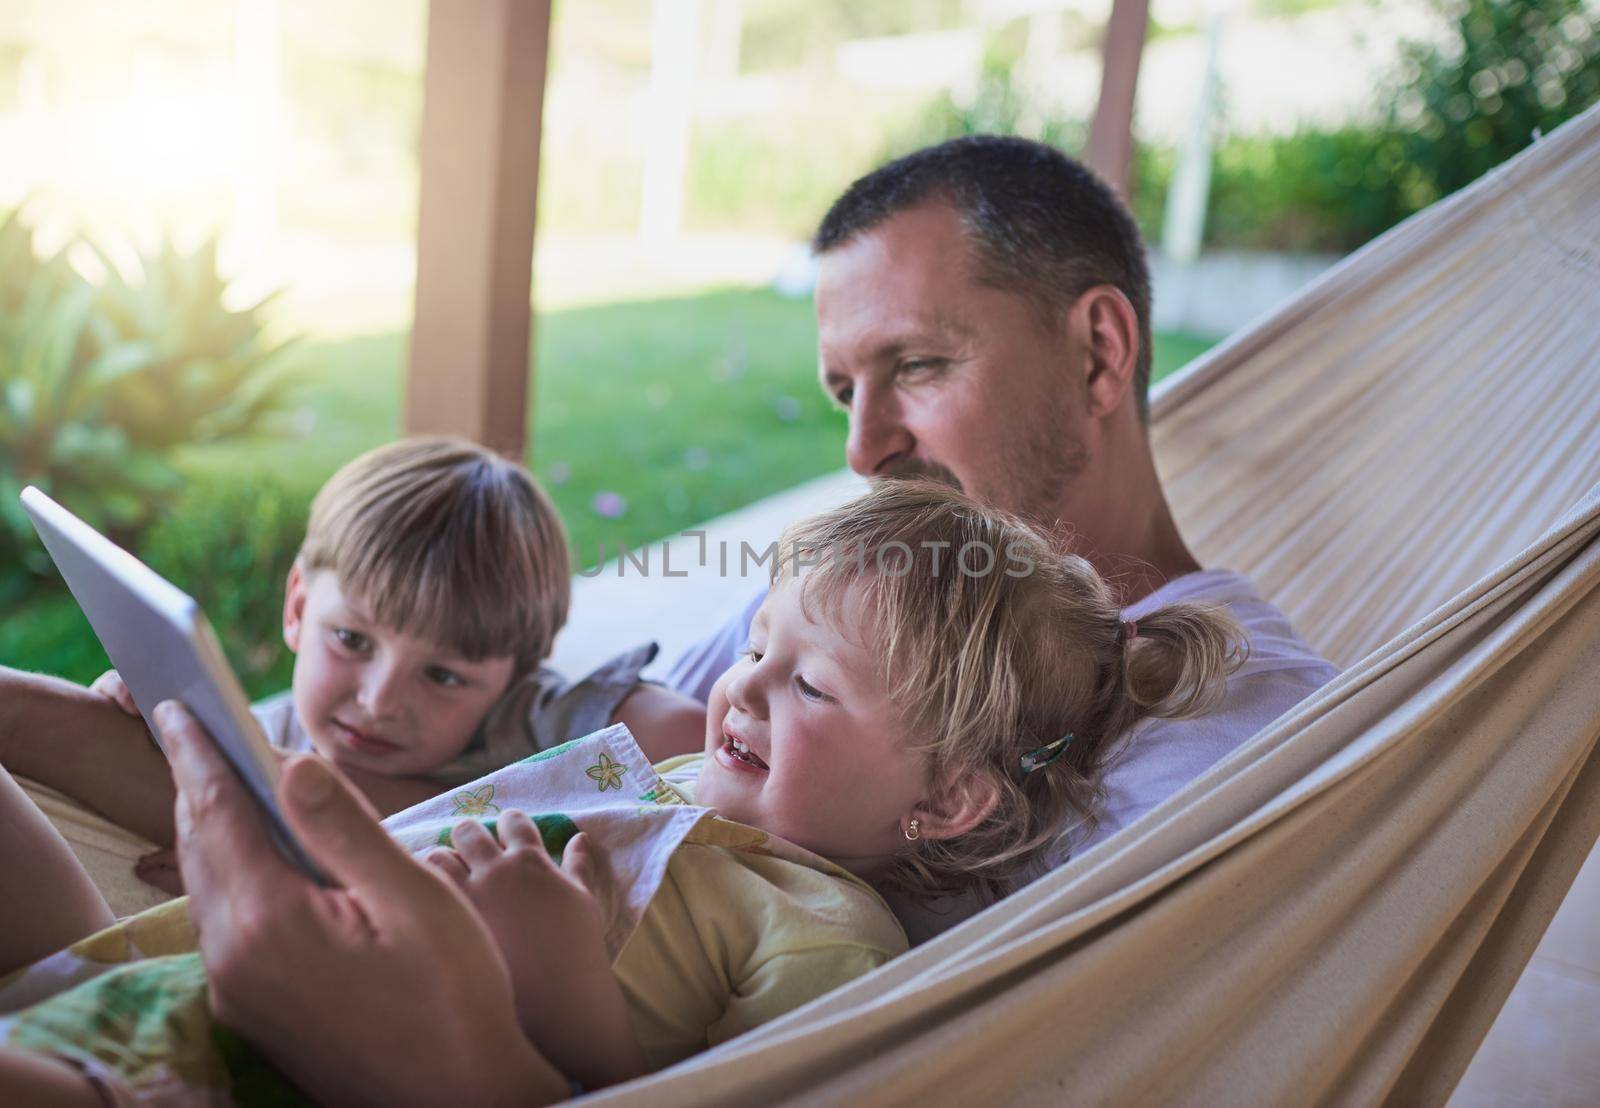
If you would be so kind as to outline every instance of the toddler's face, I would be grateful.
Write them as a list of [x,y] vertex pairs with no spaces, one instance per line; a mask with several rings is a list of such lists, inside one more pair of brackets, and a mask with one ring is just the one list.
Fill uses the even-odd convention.
[[512,677],[515,662],[510,657],[469,661],[430,641],[415,638],[375,621],[359,600],[344,594],[334,573],[322,569],[305,574],[296,565],[288,580],[284,619],[285,641],[297,654],[293,680],[293,698],[297,716],[318,752],[339,765],[389,775],[421,775],[434,771],[460,753]]
[[861,605],[854,589],[844,605],[845,634],[825,623],[810,621],[801,607],[798,584],[791,578],[770,593],[752,623],[749,651],[712,687],[707,714],[706,758],[695,792],[696,803],[717,808],[725,817],[766,830],[863,874],[878,868],[905,846],[902,828],[927,793],[927,766],[914,752],[881,681],[860,622]]

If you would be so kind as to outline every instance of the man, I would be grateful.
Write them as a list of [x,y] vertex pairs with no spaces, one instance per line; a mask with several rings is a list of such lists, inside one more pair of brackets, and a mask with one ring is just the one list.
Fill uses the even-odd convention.
[[[1122,203],[1083,166],[1053,148],[1020,139],[975,135],[928,148],[886,165],[856,182],[829,210],[812,241],[819,265],[815,294],[822,387],[849,416],[846,456],[852,469],[866,477],[921,476],[945,481],[1060,535],[1063,549],[1084,556],[1125,593],[1129,621],[1179,599],[1227,605],[1250,637],[1250,658],[1229,681],[1226,702],[1202,720],[1146,720],[1126,735],[1106,774],[1106,807],[1095,829],[1067,829],[1039,867],[1041,872],[1129,825],[1337,673],[1294,634],[1285,617],[1236,572],[1202,569],[1179,534],[1156,472],[1147,427],[1151,355],[1149,279],[1139,232]],[[745,643],[759,595],[731,622],[676,662],[668,683],[700,699]],[[959,921],[978,907],[970,903],[933,917],[901,911],[914,942]]]

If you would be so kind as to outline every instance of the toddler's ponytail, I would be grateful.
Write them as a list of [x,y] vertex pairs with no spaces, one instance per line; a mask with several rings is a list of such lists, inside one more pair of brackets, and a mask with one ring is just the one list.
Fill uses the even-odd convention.
[[1046,533],[938,485],[894,479],[876,484],[861,498],[792,526],[780,541],[774,579],[800,578],[802,603],[816,606],[819,617],[843,621],[846,596],[857,589],[874,655],[898,716],[934,783],[975,782],[997,798],[987,817],[960,837],[919,839],[882,878],[923,896],[973,890],[996,896],[1029,872],[1041,852],[1065,833],[1091,831],[1104,800],[1103,773],[1128,727],[1146,715],[1174,717],[1202,714],[1224,696],[1226,676],[1242,661],[1247,647],[1240,627],[1225,611],[1195,603],[1174,603],[1131,625],[1122,622],[1122,599],[1084,558],[1061,554]]
[[1125,694],[1138,716],[1151,715],[1169,718],[1181,718],[1205,714],[1219,703],[1225,691],[1225,678],[1243,662],[1247,648],[1239,624],[1222,609],[1192,602],[1180,602],[1161,608],[1128,627],[1133,637],[1125,639]]

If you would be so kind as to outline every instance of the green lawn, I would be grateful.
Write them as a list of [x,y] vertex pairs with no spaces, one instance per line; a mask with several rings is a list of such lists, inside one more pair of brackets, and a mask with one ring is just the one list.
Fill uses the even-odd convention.
[[[576,309],[546,314],[536,325],[537,370],[530,462],[566,521],[578,562],[593,563],[601,552],[658,539],[841,466],[845,418],[830,407],[815,382],[815,336],[810,303],[762,291],[734,290],[681,298]],[[405,335],[391,334],[302,346],[290,368],[297,386],[283,437],[194,449],[182,459],[192,483],[187,501],[149,532],[140,552],[205,604],[253,695],[281,688],[289,678],[289,659],[277,644],[279,590],[313,491],[340,463],[398,434]],[[106,663],[70,598],[52,592],[26,604],[0,625],[0,663],[90,680]],[[1159,378],[1209,348],[1210,340],[1177,334],[1155,337],[1155,375]]]

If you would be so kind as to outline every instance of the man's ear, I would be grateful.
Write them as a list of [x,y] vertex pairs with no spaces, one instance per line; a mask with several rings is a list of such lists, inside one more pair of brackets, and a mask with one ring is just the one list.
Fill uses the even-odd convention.
[[1111,285],[1098,285],[1083,293],[1069,311],[1070,332],[1085,350],[1087,362],[1084,379],[1086,412],[1091,418],[1106,416],[1117,410],[1132,390],[1140,352],[1140,336],[1137,316],[1131,303],[1122,291]]
[[918,820],[921,838],[950,839],[967,833],[988,817],[999,801],[999,788],[988,777],[966,776],[935,791],[912,811],[912,816]]
[[282,623],[284,642],[291,652],[298,653],[305,608],[308,584],[301,560],[297,557],[287,575]]

